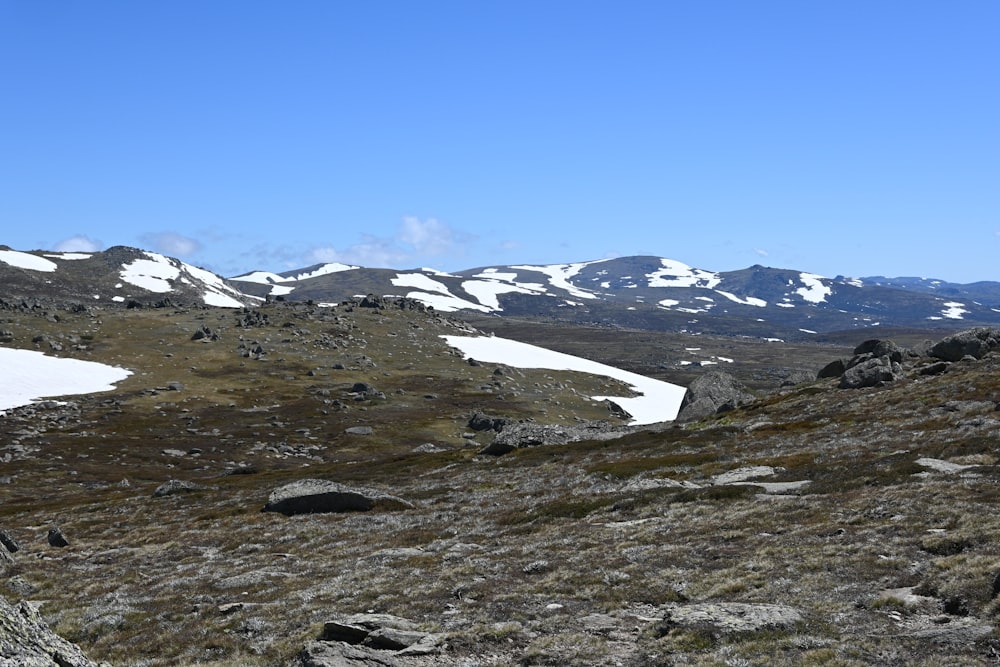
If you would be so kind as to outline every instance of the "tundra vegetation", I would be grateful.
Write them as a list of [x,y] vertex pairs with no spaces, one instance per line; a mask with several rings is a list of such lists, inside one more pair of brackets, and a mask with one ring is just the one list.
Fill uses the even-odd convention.
[[[92,658],[116,665],[287,665],[334,620],[388,613],[436,640],[427,652],[385,653],[387,664],[424,665],[975,665],[995,662],[1000,652],[995,626],[1000,608],[1000,519],[997,514],[1000,359],[994,352],[921,375],[934,359],[910,357],[906,375],[884,386],[842,390],[836,377],[778,386],[850,353],[858,339],[798,346],[699,336],[696,346],[734,361],[726,367],[756,393],[757,401],[698,421],[621,430],[617,437],[518,448],[499,457],[480,453],[496,433],[468,426],[475,413],[567,427],[600,420],[625,425],[591,397],[627,391],[616,381],[581,374],[470,363],[440,338],[476,329],[408,302],[326,307],[280,302],[245,311],[207,308],[14,308],[0,313],[5,345],[122,366],[134,372],[113,391],[36,403],[0,416],[0,526],[21,548],[0,561],[3,598],[32,601],[49,626]],[[538,326],[506,323],[501,335],[547,338],[558,349],[686,384],[697,369],[674,363],[693,346],[690,335],[566,327],[558,338]],[[367,489],[400,500],[363,511],[286,514],[262,511],[275,490],[307,478]],[[914,345],[921,333],[909,332],[898,342]],[[49,544],[56,528],[69,546]]]

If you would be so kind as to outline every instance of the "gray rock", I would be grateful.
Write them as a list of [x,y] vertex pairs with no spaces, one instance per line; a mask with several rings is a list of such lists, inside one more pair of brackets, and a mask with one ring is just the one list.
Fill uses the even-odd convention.
[[356,426],[345,429],[345,433],[351,435],[367,436],[373,434],[373,428],[369,426]]
[[346,486],[332,481],[312,479],[304,479],[281,487],[272,492],[263,510],[267,512],[279,512],[289,516],[297,514],[357,511],[366,511],[377,508],[389,510],[414,508],[412,504],[400,498],[368,489]]
[[906,350],[900,347],[893,340],[872,339],[862,343],[855,348],[853,352],[856,357],[859,356],[869,355],[875,357],[889,356],[891,361],[899,363],[907,356]]
[[945,338],[930,348],[929,352],[930,356],[947,361],[961,361],[963,357],[970,356],[976,359],[980,359],[993,349],[1000,345],[1000,333],[989,327],[976,327]]
[[52,632],[33,608],[24,601],[13,607],[0,597],[0,667],[98,667],[78,647]]
[[356,646],[338,642],[334,643],[318,641],[314,641],[307,644],[293,660],[289,663],[287,667],[399,667],[403,664],[393,653],[361,646]]
[[721,412],[732,410],[755,399],[735,377],[722,371],[710,371],[700,376],[693,381],[684,397],[676,421],[690,421],[700,419]]
[[847,369],[841,377],[839,387],[845,389],[851,389],[867,387],[879,387],[896,381],[904,375],[901,364],[892,360],[889,355],[879,357],[869,359]]
[[189,493],[194,491],[206,489],[207,487],[191,482],[182,480],[170,480],[157,487],[153,494],[153,497],[164,497],[184,493]]
[[665,635],[671,629],[678,627],[710,628],[712,632],[723,635],[751,632],[767,629],[793,629],[795,625],[802,622],[804,618],[800,611],[792,607],[774,604],[758,604],[731,602],[697,603],[682,605],[671,605],[666,608],[663,619],[658,626],[658,631]]
[[527,422],[512,423],[496,434],[492,443],[483,448],[479,453],[497,456],[502,455],[519,448],[562,444],[584,440],[603,440],[621,436],[626,431],[606,421],[593,421],[574,426],[554,425],[544,425]]

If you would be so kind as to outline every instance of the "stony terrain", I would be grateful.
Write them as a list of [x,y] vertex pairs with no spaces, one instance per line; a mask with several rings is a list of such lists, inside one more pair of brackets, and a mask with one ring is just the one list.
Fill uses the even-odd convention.
[[[834,665],[995,664],[1000,653],[995,627],[1000,604],[1000,521],[997,516],[1000,361],[991,336],[946,362],[914,331],[889,344],[852,349],[864,339],[797,346],[578,327],[552,344],[601,361],[624,360],[674,382],[723,365],[758,396],[734,410],[695,420],[634,429],[585,396],[610,393],[614,381],[577,374],[468,363],[439,337],[476,329],[411,302],[368,300],[326,308],[283,302],[246,310],[176,307],[120,309],[9,302],[0,313],[3,345],[119,365],[135,371],[112,392],[37,403],[0,416],[0,530],[18,549],[2,548],[2,595],[9,603],[29,600],[39,619],[94,659],[116,665]],[[480,452],[517,422],[571,434],[564,444],[519,446],[498,457]],[[282,503],[301,490],[333,494],[344,488],[371,501],[347,512],[301,513]],[[715,366],[676,365],[677,355],[696,353],[735,359]],[[841,388],[850,369],[874,386]],[[817,381],[814,374],[838,358],[842,364]],[[322,510],[345,500],[326,495]]]

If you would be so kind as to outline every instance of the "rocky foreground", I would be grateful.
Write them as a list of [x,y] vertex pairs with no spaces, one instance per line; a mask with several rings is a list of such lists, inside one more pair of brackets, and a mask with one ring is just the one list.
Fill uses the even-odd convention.
[[817,379],[752,395],[738,380],[714,373],[693,387],[680,421],[638,430],[587,396],[609,394],[603,380],[572,374],[470,364],[440,341],[466,325],[405,304],[353,302],[329,309],[283,304],[240,312],[170,306],[117,311],[52,309],[9,310],[2,327],[12,345],[122,365],[137,372],[113,392],[14,409],[0,419],[3,604],[0,608],[0,665],[91,665],[86,656],[115,665],[636,665],[686,664],[883,665],[991,664],[999,653],[1000,523],[995,511],[1000,470],[1000,356],[996,331],[981,328],[918,345],[874,340],[829,356]]

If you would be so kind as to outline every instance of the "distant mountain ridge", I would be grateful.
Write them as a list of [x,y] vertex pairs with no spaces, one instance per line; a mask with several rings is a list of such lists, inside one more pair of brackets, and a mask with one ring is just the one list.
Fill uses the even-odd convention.
[[119,246],[95,253],[22,252],[0,246],[0,298],[42,296],[102,303],[154,303],[164,299],[229,307],[251,306],[270,298],[331,303],[369,294],[412,298],[444,312],[463,312],[469,315],[551,319],[608,326],[768,337],[808,338],[819,333],[866,327],[957,328],[1000,323],[1000,282],[982,282],[965,285],[923,278],[829,278],[804,271],[758,266],[725,273],[692,267],[680,261],[652,256],[636,256],[547,265],[516,264],[481,267],[450,273],[428,268],[404,270],[368,268],[337,263],[319,264],[283,272],[256,271],[227,279],[159,253]]

